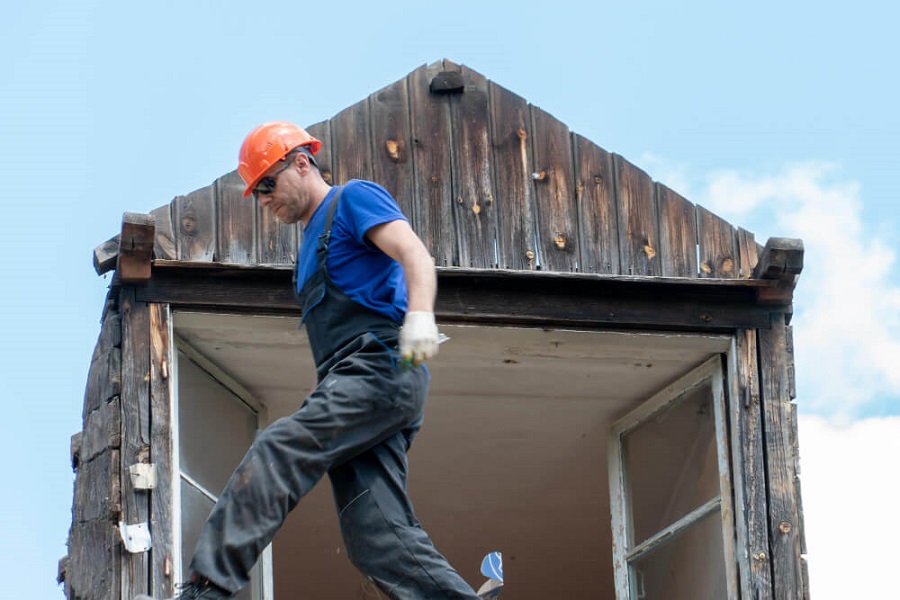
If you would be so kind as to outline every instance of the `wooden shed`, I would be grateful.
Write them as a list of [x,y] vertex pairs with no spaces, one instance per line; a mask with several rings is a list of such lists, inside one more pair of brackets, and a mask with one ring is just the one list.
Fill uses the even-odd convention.
[[[435,258],[439,278],[438,321],[451,340],[430,363],[433,379],[425,426],[412,450],[410,493],[421,519],[441,550],[474,587],[484,581],[478,566],[487,551],[503,552],[507,599],[788,599],[808,597],[799,483],[790,316],[803,254],[801,241],[774,237],[761,247],[751,234],[687,200],[623,158],[578,135],[545,111],[465,66],[444,60],[418,69],[309,130],[324,142],[319,161],[329,183],[368,178],[388,187]],[[297,409],[314,382],[314,370],[291,290],[292,265],[302,228],[282,225],[241,194],[242,182],[234,171],[145,215],[125,213],[120,233],[94,251],[97,273],[114,272],[85,389],[82,431],[72,438],[72,462],[76,475],[68,554],[59,564],[67,598],[127,600],[137,593],[169,594],[182,576],[200,525],[259,427]],[[377,594],[346,561],[327,483],[305,498],[261,558],[243,599],[374,598]]]

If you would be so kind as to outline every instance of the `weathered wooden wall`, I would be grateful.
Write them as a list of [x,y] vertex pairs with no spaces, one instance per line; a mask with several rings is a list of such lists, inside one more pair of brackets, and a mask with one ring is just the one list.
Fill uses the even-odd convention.
[[[68,599],[101,599],[116,600],[151,591],[163,598],[173,592],[172,469],[172,438],[170,406],[168,306],[135,301],[133,286],[114,286],[104,309],[101,332],[93,355],[84,398],[83,430],[72,437],[71,457],[76,476],[67,556],[60,561],[59,581],[65,583],[65,594]],[[131,553],[126,550],[119,527],[120,522],[130,525],[147,523],[152,535],[153,546],[150,551]],[[141,463],[155,465],[158,485],[152,490],[136,488],[129,474],[129,467]]]
[[[622,156],[612,154],[574,132],[551,115],[467,67],[446,60],[424,66],[325,121],[309,126],[309,131],[324,142],[318,158],[326,181],[339,184],[354,178],[371,179],[384,185],[394,196],[440,266],[597,273],[649,276],[735,278],[750,277],[749,252],[758,250],[751,234],[738,229],[659,183]],[[301,230],[280,223],[242,194],[242,182],[234,171],[205,188],[177,198],[152,212],[157,224],[156,258],[254,265],[291,265]]]
[[59,580],[65,583],[66,597],[70,599],[117,600],[121,597],[119,583],[121,576],[119,523],[122,513],[121,479],[122,335],[121,317],[116,294],[111,293],[107,298],[103,313],[101,330],[92,358],[84,396],[83,415],[83,430],[72,437],[71,456],[75,477],[72,519],[68,542],[68,555],[60,563]]

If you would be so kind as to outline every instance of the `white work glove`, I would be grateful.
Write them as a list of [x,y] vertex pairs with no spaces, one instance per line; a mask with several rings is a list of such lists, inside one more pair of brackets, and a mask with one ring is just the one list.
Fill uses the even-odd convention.
[[439,341],[439,336],[434,313],[425,311],[411,311],[406,313],[403,325],[400,331],[399,348],[402,360],[417,364],[437,354]]

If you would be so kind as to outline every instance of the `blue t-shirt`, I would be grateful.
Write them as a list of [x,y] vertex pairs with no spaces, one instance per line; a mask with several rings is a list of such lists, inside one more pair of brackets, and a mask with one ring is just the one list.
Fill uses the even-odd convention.
[[[354,301],[401,323],[407,309],[407,287],[401,265],[372,244],[364,235],[373,226],[397,220],[407,220],[394,199],[385,189],[376,183],[360,180],[352,180],[345,184],[333,221],[326,268],[334,283]],[[336,189],[332,188],[312,216],[304,229],[297,260],[297,286],[299,291],[308,277],[316,271],[316,247],[318,237],[322,232],[328,209],[334,198]]]

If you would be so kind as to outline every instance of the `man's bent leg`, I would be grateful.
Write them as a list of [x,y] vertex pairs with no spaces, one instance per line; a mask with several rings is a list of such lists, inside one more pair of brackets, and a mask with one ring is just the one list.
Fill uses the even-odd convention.
[[406,493],[406,485],[408,440],[402,433],[398,433],[369,451],[329,471],[340,519],[341,528],[348,554],[355,566],[372,579],[394,600],[447,599],[477,599],[475,592],[437,550],[415,516],[412,505]]
[[191,574],[198,574],[230,592],[236,593],[248,583],[248,575],[262,550],[269,544],[288,514],[332,466],[348,460],[407,427],[420,415],[427,389],[427,374],[421,369],[410,369],[397,374],[384,369],[390,367],[392,359],[385,346],[373,338],[361,338],[357,352],[344,356],[295,413],[276,421],[260,433],[231,477],[201,532],[190,568]]

